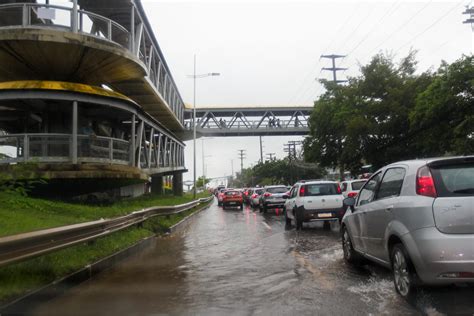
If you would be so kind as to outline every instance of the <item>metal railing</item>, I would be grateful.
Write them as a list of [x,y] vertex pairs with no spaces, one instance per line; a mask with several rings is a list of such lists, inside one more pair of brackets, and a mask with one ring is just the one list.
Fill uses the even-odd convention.
[[0,29],[33,27],[38,28],[50,28],[61,29],[71,32],[84,34],[119,44],[130,52],[146,66],[148,79],[161,96],[180,122],[184,121],[184,103],[172,78],[159,48],[155,45],[151,31],[146,28],[144,21],[146,17],[142,17],[135,8],[131,12],[130,20],[131,30],[127,29],[118,23],[106,17],[88,11],[55,5],[31,3],[14,3],[12,4],[0,4]]
[[[197,120],[197,128],[200,129],[224,129],[222,130],[231,129],[243,130],[256,129],[286,129],[305,128],[309,128],[306,120],[299,121],[291,120],[281,120],[277,121],[272,124],[268,122],[263,122],[260,120],[252,120],[231,122],[223,121],[222,122],[210,120],[204,124]],[[185,128],[189,130],[192,129],[192,120],[185,120]]]
[[93,240],[98,238],[140,223],[152,217],[178,214],[191,209],[202,203],[207,203],[214,197],[212,197],[196,200],[182,205],[154,207],[143,209],[121,217],[110,219],[104,219],[83,223],[59,227],[14,235],[4,237],[0,237],[0,266],[2,266],[38,256],[81,243]]
[[[55,134],[39,133],[37,134],[12,134],[0,136],[0,148],[3,154],[0,158],[0,164],[24,162],[73,162],[72,151],[73,142],[71,134]],[[78,135],[77,153],[79,162],[91,162],[121,164],[129,164],[130,160],[130,145],[128,141],[108,137],[96,136]]]

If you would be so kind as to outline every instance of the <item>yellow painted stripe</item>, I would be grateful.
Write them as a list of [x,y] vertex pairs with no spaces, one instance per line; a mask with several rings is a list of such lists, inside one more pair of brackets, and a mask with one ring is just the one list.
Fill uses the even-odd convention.
[[135,103],[134,101],[122,94],[99,87],[76,83],[55,81],[26,80],[24,81],[20,81],[0,82],[0,90],[47,90],[62,91],[82,93],[96,95],[121,99],[130,102]]

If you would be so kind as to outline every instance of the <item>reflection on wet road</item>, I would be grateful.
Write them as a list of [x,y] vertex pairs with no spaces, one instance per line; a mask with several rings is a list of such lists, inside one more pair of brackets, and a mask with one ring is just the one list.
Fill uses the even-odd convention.
[[474,314],[474,288],[451,287],[436,289],[424,289],[413,306],[398,297],[395,292],[389,271],[374,265],[367,265],[359,269],[344,264],[338,231],[340,227],[335,223],[330,230],[324,230],[321,223],[313,223],[301,232],[285,229],[283,216],[272,214],[263,215],[248,208],[223,211],[215,205],[197,215],[183,231],[158,239],[154,248],[135,257],[96,278],[70,291],[63,296],[43,305],[35,313],[39,315],[155,315],[177,314],[220,315],[225,314],[236,315],[349,315],[409,315]]

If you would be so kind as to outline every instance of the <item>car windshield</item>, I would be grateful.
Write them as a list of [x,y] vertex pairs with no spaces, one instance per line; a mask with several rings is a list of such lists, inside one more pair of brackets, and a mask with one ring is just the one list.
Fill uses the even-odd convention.
[[365,183],[367,181],[355,181],[351,183],[352,189],[353,190],[360,190]]
[[324,183],[320,184],[308,184],[304,186],[305,190],[304,196],[316,196],[331,195],[335,195],[339,194],[337,188],[337,184],[333,183]]
[[232,196],[241,195],[241,192],[239,191],[226,191],[225,194],[227,196]]
[[272,193],[283,193],[287,192],[287,188],[285,187],[276,187],[272,188],[267,188],[267,192]]
[[464,164],[460,165],[452,165],[437,167],[433,168],[432,171],[436,186],[439,196],[468,195],[474,195],[474,164]]

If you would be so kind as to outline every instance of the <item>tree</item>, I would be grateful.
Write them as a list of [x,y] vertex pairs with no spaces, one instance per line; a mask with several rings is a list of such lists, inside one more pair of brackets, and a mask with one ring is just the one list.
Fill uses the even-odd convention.
[[414,137],[415,149],[420,157],[443,155],[459,155],[472,154],[474,150],[474,55],[464,56],[449,66],[445,61],[439,69],[433,82],[416,98],[416,106],[410,115],[410,130]]

